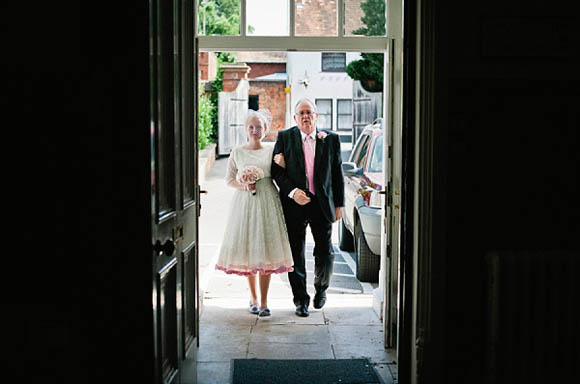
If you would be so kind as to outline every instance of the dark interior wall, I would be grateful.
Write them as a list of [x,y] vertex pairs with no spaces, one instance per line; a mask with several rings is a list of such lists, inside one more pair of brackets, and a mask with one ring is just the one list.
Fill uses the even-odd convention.
[[562,3],[548,4],[544,2],[516,1],[461,2],[455,1],[436,11],[436,118],[436,158],[446,167],[435,172],[446,182],[436,185],[436,196],[440,197],[435,212],[443,211],[445,232],[446,292],[444,310],[445,326],[445,373],[448,383],[476,383],[482,381],[485,357],[485,290],[486,268],[483,256],[490,250],[513,250],[578,249],[579,225],[577,147],[580,97],[578,69],[578,16]]
[[150,164],[149,59],[148,1],[117,3],[113,8],[87,8],[83,15],[81,55],[83,64],[80,68],[82,96],[78,101],[82,118],[76,130],[81,138],[82,149],[87,160],[80,169],[87,179],[86,190],[81,206],[81,219],[82,245],[77,255],[84,268],[81,277],[86,288],[83,292],[82,301],[87,310],[81,324],[86,342],[76,347],[76,352],[87,361],[86,377],[92,382],[119,382],[152,383],[154,378],[152,321],[151,210]]

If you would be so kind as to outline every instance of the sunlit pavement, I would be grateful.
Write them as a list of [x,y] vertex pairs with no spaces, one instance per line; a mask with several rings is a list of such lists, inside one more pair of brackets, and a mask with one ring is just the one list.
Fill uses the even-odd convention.
[[[230,359],[333,359],[368,358],[385,383],[396,383],[396,374],[395,352],[383,348],[384,333],[382,324],[373,308],[372,288],[377,286],[358,282],[354,276],[355,265],[350,254],[341,251],[335,246],[335,270],[324,308],[319,310],[309,307],[310,316],[305,318],[296,316],[287,274],[273,275],[268,296],[268,305],[272,312],[271,317],[259,317],[248,312],[249,292],[246,277],[228,275],[214,268],[228,213],[233,190],[225,186],[224,178],[227,162],[227,157],[218,158],[201,186],[208,194],[202,196],[199,235],[200,286],[202,293],[202,309],[200,321],[200,345],[197,358],[199,383],[230,383]],[[307,241],[307,277],[309,294],[314,297],[312,249],[313,240],[308,232]],[[333,244],[337,244],[337,223],[333,229]]]

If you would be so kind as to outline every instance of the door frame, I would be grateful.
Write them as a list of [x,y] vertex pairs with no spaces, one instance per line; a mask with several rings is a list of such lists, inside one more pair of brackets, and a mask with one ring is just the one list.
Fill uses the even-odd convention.
[[[415,150],[415,134],[412,130],[414,121],[414,67],[410,61],[415,60],[414,49],[418,41],[412,40],[417,24],[414,11],[418,8],[414,2],[404,2],[400,0],[386,0],[387,35],[382,37],[369,37],[343,36],[342,19],[343,0],[338,0],[339,20],[338,27],[339,37],[296,37],[291,26],[289,36],[245,36],[245,0],[241,0],[241,36],[204,36],[197,33],[195,38],[199,51],[279,51],[330,52],[334,51],[347,52],[376,52],[385,54],[385,61],[392,59],[392,63],[385,62],[385,75],[396,77],[394,84],[387,84],[385,80],[383,91],[383,115],[388,117],[387,105],[397,111],[396,117],[390,119],[395,132],[391,140],[399,140],[401,144],[397,154],[399,156],[394,165],[400,167],[398,185],[387,192],[392,197],[385,200],[384,214],[394,209],[387,210],[386,200],[393,202],[400,207],[399,226],[400,245],[396,249],[392,247],[390,252],[399,252],[396,262],[390,269],[396,269],[398,276],[396,297],[398,310],[397,317],[397,361],[400,378],[411,377],[414,349],[412,345],[413,327],[413,303],[415,299],[413,259],[414,239],[414,214],[413,203],[416,197],[414,188]],[[383,293],[383,299],[382,312],[389,311],[387,295],[393,295],[385,285]],[[294,2],[289,0],[290,25],[294,26],[295,14]],[[388,281],[387,273],[389,269],[380,267],[383,281]],[[384,135],[384,148],[388,148],[387,140],[389,135]],[[392,341],[385,338],[385,347]],[[386,253],[382,251],[381,260],[385,259]],[[391,221],[390,217],[384,219],[383,223]],[[387,326],[383,320],[383,326],[387,331]],[[403,99],[394,101],[398,97]]]

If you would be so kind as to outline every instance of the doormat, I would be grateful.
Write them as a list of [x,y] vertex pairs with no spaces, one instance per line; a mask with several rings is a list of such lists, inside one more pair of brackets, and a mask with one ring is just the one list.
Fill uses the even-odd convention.
[[351,359],[293,360],[245,359],[233,359],[232,370],[232,384],[265,384],[269,383],[284,384],[339,384],[360,384],[383,383],[368,359]]

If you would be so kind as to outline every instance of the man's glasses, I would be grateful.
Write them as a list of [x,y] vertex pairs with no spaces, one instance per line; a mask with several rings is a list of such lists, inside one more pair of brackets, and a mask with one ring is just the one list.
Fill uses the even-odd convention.
[[311,116],[316,114],[316,112],[310,111],[302,111],[295,113],[300,116]]

